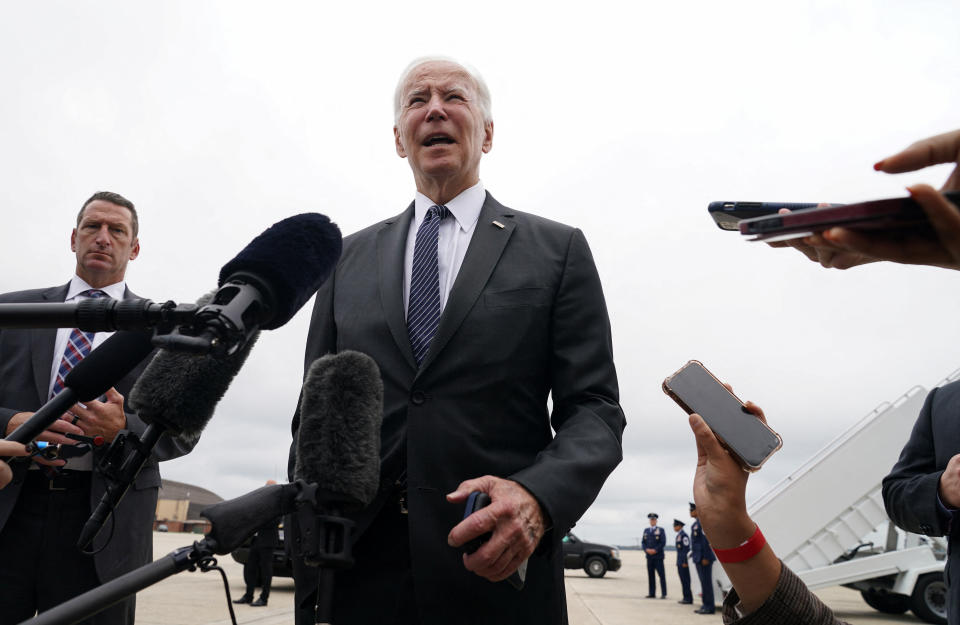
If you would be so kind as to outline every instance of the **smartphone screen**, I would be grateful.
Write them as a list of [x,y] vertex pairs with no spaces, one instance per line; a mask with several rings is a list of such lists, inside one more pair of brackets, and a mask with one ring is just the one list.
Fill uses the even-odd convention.
[[669,395],[689,413],[699,414],[727,448],[739,458],[745,469],[757,470],[782,444],[780,437],[756,416],[746,410],[742,402],[722,385],[702,364],[696,361],[691,361],[664,382],[664,391]]

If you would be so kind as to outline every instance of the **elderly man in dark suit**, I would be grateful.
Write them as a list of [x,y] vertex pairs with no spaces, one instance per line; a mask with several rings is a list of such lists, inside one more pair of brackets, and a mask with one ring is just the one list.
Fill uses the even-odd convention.
[[[0,624],[17,623],[152,560],[152,528],[160,479],[157,461],[188,452],[191,444],[164,436],[93,545],[95,556],[80,553],[76,545],[80,530],[107,487],[96,465],[106,446],[82,455],[69,454],[84,449],[66,435],[101,436],[109,443],[124,429],[141,433],[146,425],[124,406],[124,398],[143,368],[143,364],[98,400],[75,405],[38,439],[63,446],[66,466],[40,466],[39,462],[19,462],[14,468],[13,480],[0,495]],[[138,222],[134,205],[117,193],[98,192],[83,204],[71,237],[71,248],[76,256],[76,274],[67,285],[0,295],[0,303],[70,302],[89,297],[135,298],[124,282],[127,264],[139,255]],[[68,370],[110,335],[69,329],[7,330],[0,330],[0,432],[10,434],[62,387],[62,379]],[[112,607],[86,622],[101,624],[133,624],[136,602],[131,598]]]
[[[479,180],[479,159],[492,148],[493,132],[489,93],[479,75],[450,60],[427,59],[414,62],[401,77],[396,92],[394,138],[398,155],[409,160],[416,185],[416,197],[403,213],[347,237],[337,271],[318,292],[306,352],[306,364],[329,352],[351,349],[370,354],[380,365],[384,386],[380,489],[373,503],[357,519],[360,535],[354,550],[356,567],[337,572],[333,623],[566,623],[560,540],[596,497],[607,476],[621,460],[621,437],[625,422],[619,403],[610,329],[599,277],[583,234],[577,229],[505,207],[494,199]],[[308,622],[317,578],[297,564],[298,618]],[[463,521],[464,503],[472,490],[489,493],[492,504]],[[528,560],[523,590],[502,582]],[[460,553],[465,542],[488,533],[493,535],[471,556]]]

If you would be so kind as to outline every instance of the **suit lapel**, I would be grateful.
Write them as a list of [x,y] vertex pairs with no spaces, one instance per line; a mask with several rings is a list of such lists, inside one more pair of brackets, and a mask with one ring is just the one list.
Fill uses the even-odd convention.
[[[52,358],[60,358],[53,354],[56,341],[57,329],[52,328],[30,330],[30,341],[31,359],[36,387],[41,406],[47,401],[50,384],[52,364]],[[69,284],[51,288],[40,294],[44,302],[55,303],[62,303],[67,293]]]
[[409,339],[405,320],[403,294],[405,252],[407,236],[414,211],[414,206],[412,202],[405,212],[392,220],[387,222],[377,235],[378,275],[381,304],[386,322],[400,351],[414,370],[418,369]]
[[[431,342],[429,350],[420,367],[418,374],[423,371],[436,359],[437,355],[455,333],[477,300],[499,260],[516,226],[513,218],[513,213],[500,204],[488,192],[465,256],[441,317],[436,334]],[[492,222],[498,221],[499,226]]]

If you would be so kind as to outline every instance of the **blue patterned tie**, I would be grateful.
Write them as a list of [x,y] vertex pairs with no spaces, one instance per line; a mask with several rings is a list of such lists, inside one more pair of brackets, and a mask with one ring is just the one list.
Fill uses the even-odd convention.
[[449,210],[444,206],[433,205],[428,211],[416,234],[412,267],[407,319],[408,332],[415,359],[419,367],[428,350],[430,343],[436,332],[441,312],[440,304],[438,260],[438,234],[441,220],[449,214]]
[[[64,389],[64,379],[73,367],[90,353],[94,337],[94,332],[87,332],[77,329],[73,329],[70,335],[60,363],[50,397],[54,397]],[[78,294],[93,298],[108,297],[103,291],[91,289]]]

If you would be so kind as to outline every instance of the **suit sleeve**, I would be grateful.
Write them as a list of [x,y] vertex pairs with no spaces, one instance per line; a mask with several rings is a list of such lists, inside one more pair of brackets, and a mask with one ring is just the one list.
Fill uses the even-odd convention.
[[551,326],[551,391],[553,403],[551,423],[556,434],[550,444],[539,453],[533,465],[510,476],[535,496],[555,529],[553,540],[557,543],[594,501],[607,477],[622,459],[621,439],[626,420],[620,407],[617,379],[613,358],[611,330],[599,276],[585,238],[579,230],[573,230],[569,240],[562,274],[553,304]]
[[938,500],[938,485],[943,469],[937,467],[934,442],[934,432],[932,423],[934,408],[940,389],[934,389],[927,397],[908,440],[891,472],[883,479],[882,494],[887,514],[897,526],[914,533],[936,536],[948,534],[948,520],[941,515]]
[[[333,315],[333,300],[336,271],[324,283],[317,292],[311,318],[304,358],[304,378],[310,366],[316,359],[328,353],[336,351],[336,328]],[[288,458],[288,480],[293,481],[293,476],[296,458],[296,444],[300,421],[300,402],[302,398],[301,394],[291,423],[292,440]]]

